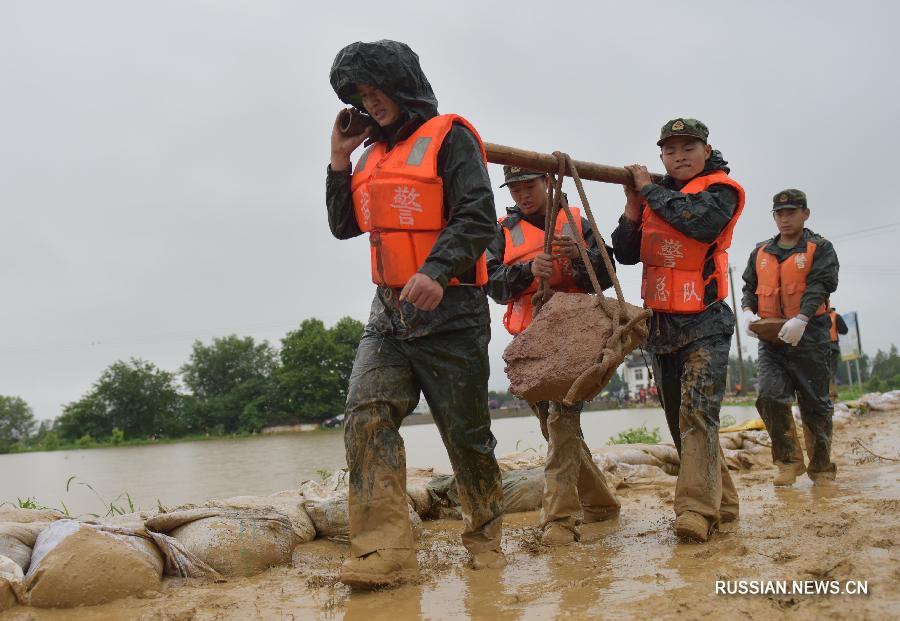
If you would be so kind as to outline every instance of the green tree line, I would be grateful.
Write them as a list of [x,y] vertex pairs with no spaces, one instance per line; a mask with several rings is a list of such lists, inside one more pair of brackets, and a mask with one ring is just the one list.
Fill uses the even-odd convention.
[[28,404],[19,397],[0,397],[0,453],[26,449],[52,449],[71,445],[85,447],[99,444],[120,444],[127,441],[178,438],[188,436],[254,433],[268,426],[320,421],[343,412],[350,372],[365,325],[347,316],[328,329],[320,319],[307,319],[281,339],[281,346],[277,349],[266,341],[256,342],[252,337],[224,336],[207,343],[195,340],[189,359],[176,373],[161,369],[151,362],[135,358],[110,364],[81,398],[63,406],[61,415],[52,422],[45,421],[38,425]]

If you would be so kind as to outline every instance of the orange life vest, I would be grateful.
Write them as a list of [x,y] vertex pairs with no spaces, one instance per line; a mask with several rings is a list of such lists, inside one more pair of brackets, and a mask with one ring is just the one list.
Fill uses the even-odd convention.
[[[370,234],[372,280],[375,284],[401,288],[422,267],[439,235],[446,226],[443,199],[443,182],[437,170],[438,156],[442,143],[455,122],[470,130],[478,141],[485,164],[486,155],[480,136],[470,123],[458,115],[448,114],[434,117],[425,122],[409,137],[399,142],[388,152],[386,142],[378,141],[365,151],[357,164],[351,179],[353,204],[357,222],[362,231]],[[457,277],[450,280],[450,285],[483,285],[487,283],[486,257],[482,255],[475,264],[475,282],[461,283]]]
[[[505,242],[504,264],[509,265],[528,262],[544,251],[544,231],[528,222],[523,218],[510,227],[503,226]],[[517,334],[525,330],[533,319],[532,297],[538,288],[538,279],[535,279],[526,291],[508,303],[506,312],[503,319],[503,324],[511,334]],[[571,292],[582,291],[575,283],[572,261],[567,258],[557,258],[553,264],[553,272],[548,284],[553,290]],[[580,209],[569,206],[576,224],[574,230],[565,213],[561,211],[557,218],[555,229],[556,235],[565,235],[574,239],[576,234],[583,238],[581,214]],[[500,218],[501,224],[508,218]]]
[[[800,314],[802,296],[806,288],[806,279],[811,270],[817,245],[811,240],[807,242],[805,252],[793,254],[780,263],[775,255],[765,251],[765,245],[759,246],[755,266],[758,282],[756,290],[758,305],[757,314],[762,318],[792,318]],[[826,300],[816,311],[815,316],[823,315],[827,312],[828,304]]]
[[831,324],[830,327],[830,338],[832,342],[839,342],[839,337],[838,330],[836,320],[837,322],[837,315],[836,311],[831,310],[830,313]]
[[[731,220],[712,243],[705,243],[691,238],[678,231],[653,211],[645,201],[642,215],[640,256],[643,264],[642,295],[645,307],[658,311],[683,314],[705,311],[704,294],[706,285],[715,280],[717,288],[717,301],[725,299],[728,293],[728,259],[727,250],[730,246],[734,228],[746,202],[743,188],[723,171],[717,171],[707,175],[696,177],[687,183],[680,191],[686,194],[695,194],[704,191],[712,185],[726,185],[735,189],[738,194],[738,202]],[[714,270],[707,279],[703,277],[704,267],[709,259],[714,262]]]

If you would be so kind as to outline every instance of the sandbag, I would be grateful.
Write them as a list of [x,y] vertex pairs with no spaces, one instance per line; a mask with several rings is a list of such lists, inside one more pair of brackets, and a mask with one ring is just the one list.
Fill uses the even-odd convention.
[[[597,363],[613,332],[612,317],[619,301],[589,294],[557,292],[543,307],[526,330],[517,335],[503,353],[512,393],[529,402],[544,400],[564,401],[574,383],[583,373]],[[627,334],[626,342],[619,349],[618,344],[613,348],[619,355],[600,373],[584,384],[572,400],[591,399],[601,391],[626,355],[641,344],[648,334],[647,322],[638,318],[647,317],[647,311],[632,305],[626,305],[626,319],[636,321]]]
[[69,607],[97,605],[117,599],[160,589],[163,569],[163,560],[156,546],[148,540],[126,534],[124,529],[88,524],[66,519],[53,522],[38,535],[33,551],[31,564],[25,578],[28,604],[39,607]]
[[674,485],[678,477],[667,474],[661,467],[644,464],[634,465],[626,463],[620,463],[616,472],[622,476],[622,482],[617,486],[630,488],[645,487],[660,487]]
[[[145,523],[149,530],[170,536],[179,542],[186,553],[197,558],[220,574],[231,576],[249,576],[276,565],[290,564],[294,547],[315,538],[315,527],[303,507],[303,498],[295,492],[292,496],[282,494],[278,496],[260,497],[243,496],[220,500],[212,500],[199,507],[189,505],[151,517]],[[179,569],[171,563],[167,563],[167,573]]]
[[56,509],[24,509],[16,507],[6,506],[0,506],[0,522],[14,522],[18,523],[47,522],[58,520],[67,517]]
[[[532,468],[502,472],[502,484],[504,513],[522,512],[535,510],[541,507],[544,483],[544,468]],[[460,500],[455,477],[451,475],[441,475],[434,477],[428,487],[443,509],[451,509],[460,506]],[[438,512],[439,517],[457,517],[458,512]]]
[[428,484],[434,476],[433,468],[425,469],[411,469],[407,471],[407,477],[406,490],[409,501],[416,513],[420,518],[424,518],[429,515],[433,503],[433,499],[428,490]]
[[900,390],[896,390],[884,393],[868,393],[862,396],[859,400],[871,409],[878,411],[885,411],[897,408],[900,408]]
[[497,459],[501,472],[532,468],[543,467],[545,463],[545,455],[533,449],[520,451],[505,455]]
[[0,555],[0,613],[19,604],[20,597],[24,599],[24,588],[23,584],[24,576],[23,572],[20,566],[10,558]]
[[19,566],[23,572],[27,571],[31,560],[32,552],[38,534],[49,525],[49,522],[27,522],[23,523],[11,522],[0,522],[0,555],[9,558]]
[[634,465],[644,465],[661,466],[663,462],[648,452],[642,450],[643,445],[637,445],[624,444],[616,445],[606,446],[596,450],[596,454],[603,454],[607,455],[618,463],[624,463]]
[[502,484],[504,513],[511,513],[531,511],[541,509],[545,477],[543,467],[522,470],[512,471],[502,473]]
[[[349,514],[347,489],[330,490],[314,482],[305,482],[302,487],[304,491],[304,506],[314,524],[317,535],[321,537],[333,537],[344,538],[349,536]],[[417,540],[425,533],[421,518],[409,500],[407,505],[414,536]]]

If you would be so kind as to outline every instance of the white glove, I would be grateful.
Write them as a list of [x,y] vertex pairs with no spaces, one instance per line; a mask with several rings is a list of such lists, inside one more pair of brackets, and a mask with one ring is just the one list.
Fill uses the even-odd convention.
[[754,338],[759,338],[759,335],[750,328],[750,324],[761,319],[760,317],[752,311],[748,309],[743,309],[741,316],[741,326],[747,335]]
[[807,326],[807,321],[798,316],[788,320],[779,331],[778,336],[781,340],[793,346],[797,345],[801,339]]

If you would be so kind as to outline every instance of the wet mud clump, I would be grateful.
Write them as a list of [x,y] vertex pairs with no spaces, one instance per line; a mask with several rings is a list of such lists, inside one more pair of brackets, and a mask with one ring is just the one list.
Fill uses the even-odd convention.
[[575,293],[556,293],[537,315],[531,325],[514,339],[503,354],[512,393],[530,402],[547,400],[563,401],[572,386],[584,372],[597,364],[607,346],[611,350],[612,358],[604,358],[603,367],[592,381],[587,382],[573,400],[589,399],[596,395],[607,383],[611,374],[605,371],[615,370],[627,354],[642,343],[648,334],[648,322],[638,319],[647,314],[645,310],[629,304],[625,305],[624,321],[638,320],[625,333],[624,343],[609,342],[614,332],[613,318],[619,303],[614,299]]

